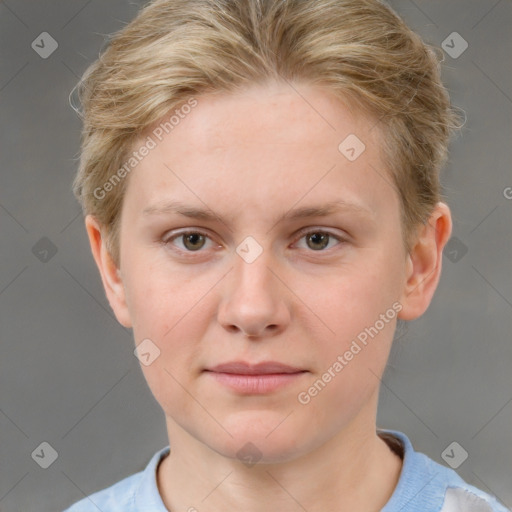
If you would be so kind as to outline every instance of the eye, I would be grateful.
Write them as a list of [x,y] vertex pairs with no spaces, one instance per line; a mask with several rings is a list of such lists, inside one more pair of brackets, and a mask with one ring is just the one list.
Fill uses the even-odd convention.
[[[174,235],[162,238],[162,242],[165,246],[172,245],[182,252],[189,253],[200,252],[207,245],[208,240],[212,244],[214,243],[206,233],[195,230],[190,230],[172,234]],[[309,231],[302,231],[298,240],[306,239],[306,248],[316,252],[325,252],[326,248],[333,247],[331,243],[334,239],[337,243],[333,245],[335,246],[347,241],[342,237],[331,232],[319,229],[313,229],[309,228]],[[181,247],[178,242],[181,242]]]
[[299,240],[306,239],[306,243],[307,247],[313,251],[318,252],[325,252],[324,249],[329,246],[329,244],[332,240],[336,240],[338,243],[334,245],[338,245],[346,240],[339,236],[327,231],[316,229],[318,230],[311,230],[303,233]]
[[165,245],[171,244],[175,245],[173,241],[178,240],[182,242],[182,247],[178,247],[181,251],[186,252],[199,252],[206,244],[206,240],[211,240],[208,235],[199,231],[188,231],[182,232],[169,237],[164,238],[162,241]]

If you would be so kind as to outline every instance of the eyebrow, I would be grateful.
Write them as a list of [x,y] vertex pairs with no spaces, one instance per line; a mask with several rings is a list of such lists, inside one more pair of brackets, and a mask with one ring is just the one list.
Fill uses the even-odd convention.
[[[361,214],[372,218],[376,215],[374,211],[368,208],[358,204],[345,201],[340,199],[320,205],[315,205],[291,209],[274,219],[273,226],[286,220],[294,220],[315,217],[325,217],[332,214],[342,212]],[[168,200],[156,203],[145,208],[142,212],[144,216],[177,214],[191,218],[206,221],[211,221],[220,220],[224,222],[221,216],[216,214],[210,208],[199,208],[177,201]]]

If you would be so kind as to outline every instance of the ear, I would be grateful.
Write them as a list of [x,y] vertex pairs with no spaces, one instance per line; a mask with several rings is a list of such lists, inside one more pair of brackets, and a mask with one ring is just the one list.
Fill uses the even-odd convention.
[[127,328],[131,328],[132,326],[126,302],[125,291],[121,276],[120,269],[117,268],[106,246],[106,239],[102,232],[102,228],[95,217],[91,215],[87,215],[85,221],[86,228],[92,252],[100,273],[105,292],[111,307],[118,321]]
[[415,244],[408,255],[406,265],[406,281],[400,301],[403,307],[398,316],[401,320],[412,320],[421,316],[428,308],[438,284],[441,273],[443,249],[450,237],[452,229],[452,221],[449,207],[440,201],[436,206],[427,223],[418,228]]

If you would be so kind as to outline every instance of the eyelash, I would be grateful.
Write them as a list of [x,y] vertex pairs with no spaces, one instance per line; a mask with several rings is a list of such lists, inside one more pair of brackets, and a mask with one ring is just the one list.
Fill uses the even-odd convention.
[[[300,240],[308,235],[319,234],[329,235],[329,243],[333,237],[335,239],[339,242],[334,247],[347,243],[347,239],[330,231],[325,230],[323,229],[307,228],[298,233],[297,241]],[[161,243],[166,247],[170,245],[174,240],[187,235],[195,234],[203,236],[211,240],[210,236],[207,233],[200,230],[192,230],[188,230],[179,232],[169,237],[162,237]],[[199,254],[204,252],[203,248],[196,251],[191,251],[184,249],[176,249],[178,252],[186,254],[194,257],[194,254]],[[331,250],[329,249],[322,249],[317,251],[311,250],[308,252],[317,253],[325,253]]]

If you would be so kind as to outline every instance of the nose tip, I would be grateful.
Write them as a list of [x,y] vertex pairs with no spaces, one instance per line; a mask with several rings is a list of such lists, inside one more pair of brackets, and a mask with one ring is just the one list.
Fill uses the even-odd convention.
[[254,262],[248,263],[241,258],[237,265],[236,271],[223,284],[224,288],[223,299],[219,305],[218,316],[219,323],[231,333],[253,341],[271,336],[282,330],[289,321],[290,317],[280,280],[276,278],[268,260],[269,254],[265,251]]

